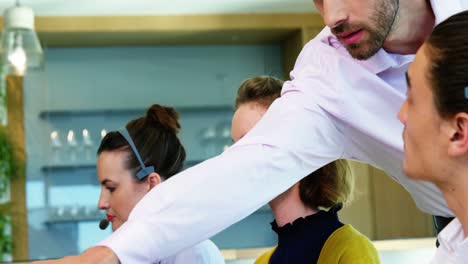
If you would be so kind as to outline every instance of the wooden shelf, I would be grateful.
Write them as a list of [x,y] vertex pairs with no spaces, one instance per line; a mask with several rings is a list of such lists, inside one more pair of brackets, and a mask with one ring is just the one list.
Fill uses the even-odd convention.
[[[77,207],[69,206],[62,206],[60,207],[42,208],[41,211],[45,211],[46,219],[43,223],[50,224],[70,223],[79,222],[84,222],[99,221],[106,218],[104,211],[98,210],[97,208],[93,208],[88,206],[75,206]],[[58,215],[58,209],[62,209],[61,215]]]
[[100,217],[98,216],[92,217],[88,217],[82,216],[84,217],[79,216],[69,217],[65,217],[58,219],[53,219],[51,218],[46,220],[44,223],[49,224],[60,224],[69,223],[86,222],[90,222],[99,221],[105,218],[106,216],[104,215]]
[[49,164],[41,166],[41,170],[44,171],[64,171],[82,169],[95,169],[96,167],[96,163],[84,163],[80,164]]
[[[73,109],[69,110],[65,109],[44,109],[39,112],[39,117],[43,119],[50,118],[58,117],[77,116],[86,116],[88,117],[104,115],[117,115],[130,114],[141,115],[145,113],[146,109],[142,108],[136,109],[87,109],[79,110]],[[175,107],[176,111],[181,114],[188,113],[194,114],[212,112],[223,112],[234,111],[232,105],[215,105],[213,106],[197,106]]]
[[[41,170],[50,172],[53,171],[68,171],[73,170],[90,169],[94,169],[96,168],[96,164],[95,162],[93,163],[80,163],[72,164],[74,163],[52,164],[48,164],[41,166]],[[198,164],[199,163],[203,162],[203,160],[187,160],[184,167],[187,168]]]

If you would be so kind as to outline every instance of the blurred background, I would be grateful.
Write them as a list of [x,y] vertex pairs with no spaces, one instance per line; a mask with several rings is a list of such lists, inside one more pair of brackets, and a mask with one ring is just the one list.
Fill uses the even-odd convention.
[[[231,144],[230,128],[234,99],[239,85],[245,78],[266,74],[287,79],[301,48],[324,27],[310,0],[234,0],[164,1],[144,0],[84,1],[46,0],[12,1],[0,0],[0,10],[4,14],[0,22],[2,28],[0,104],[0,121],[11,148],[16,168],[9,177],[9,187],[2,195],[8,223],[0,232],[6,234],[0,239],[3,261],[54,258],[81,252],[107,236],[111,230],[98,230],[98,221],[106,216],[96,208],[100,187],[96,179],[96,151],[101,139],[107,132],[118,129],[131,119],[144,114],[147,107],[154,103],[176,107],[181,116],[181,139],[187,151],[187,168],[218,154]],[[435,247],[431,217],[418,211],[408,193],[378,169],[352,162],[351,171],[357,180],[356,199],[341,214],[342,221],[351,224],[374,241],[381,255],[383,263],[413,263],[430,259]],[[266,206],[212,238],[230,263],[251,263],[264,249],[276,245],[275,235],[269,225],[273,218],[270,209]]]

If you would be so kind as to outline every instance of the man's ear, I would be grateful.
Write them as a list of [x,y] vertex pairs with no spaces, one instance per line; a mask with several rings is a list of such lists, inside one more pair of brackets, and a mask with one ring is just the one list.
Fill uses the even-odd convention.
[[148,188],[149,187],[148,191],[155,187],[157,185],[161,183],[162,181],[162,179],[158,173],[154,172],[153,172],[148,175],[146,179],[146,180],[148,184]]
[[451,135],[448,152],[449,156],[456,157],[466,155],[468,152],[468,114],[463,112],[457,114],[452,118],[451,125]]

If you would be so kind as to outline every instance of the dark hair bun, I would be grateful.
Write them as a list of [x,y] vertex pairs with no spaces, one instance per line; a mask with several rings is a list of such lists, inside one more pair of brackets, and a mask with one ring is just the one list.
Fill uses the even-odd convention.
[[147,111],[146,118],[147,122],[155,125],[159,125],[164,128],[175,134],[179,132],[180,128],[179,119],[179,115],[174,108],[170,107],[162,106],[158,104],[153,104]]

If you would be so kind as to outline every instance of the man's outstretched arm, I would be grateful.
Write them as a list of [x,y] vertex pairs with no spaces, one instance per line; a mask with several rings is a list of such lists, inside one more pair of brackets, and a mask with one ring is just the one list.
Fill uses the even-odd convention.
[[[291,91],[275,102],[254,129],[236,144],[222,154],[180,173],[152,190],[134,208],[127,222],[108,238],[99,244],[110,248],[122,263],[153,263],[212,236],[247,216],[289,188],[303,177],[324,165],[340,157],[343,151],[342,136],[325,113],[301,92]],[[54,263],[95,263],[91,253],[98,255],[101,251],[91,249],[88,253],[88,258],[78,256],[65,262]]]
[[139,202],[130,215],[129,220],[110,237],[101,244],[110,247],[123,263],[150,263],[172,255],[183,249],[208,238],[247,216],[289,188],[303,177],[342,155],[343,147],[341,135],[320,108],[314,106],[301,92],[291,92],[286,94],[272,105],[264,117],[253,130],[236,144],[222,154],[187,170],[172,178],[149,193]]
[[110,249],[106,247],[100,246],[96,246],[98,247],[93,247],[89,249],[80,255],[78,256],[71,256],[58,260],[49,260],[33,262],[33,264],[49,264],[72,263],[77,263],[100,264],[120,264],[119,260],[114,252]]

